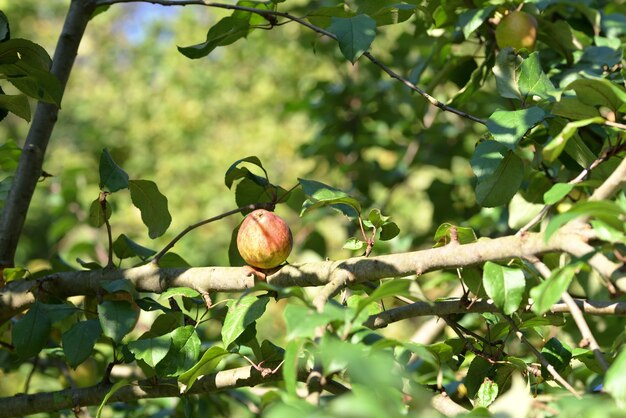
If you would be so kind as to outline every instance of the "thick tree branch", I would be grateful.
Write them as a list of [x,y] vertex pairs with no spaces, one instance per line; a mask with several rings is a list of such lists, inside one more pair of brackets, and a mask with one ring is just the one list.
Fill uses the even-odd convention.
[[[359,257],[336,261],[327,261],[297,265],[287,265],[266,278],[269,283],[278,287],[301,286],[322,286],[341,277],[346,277],[346,284],[377,280],[393,277],[404,277],[415,274],[420,275],[430,271],[474,265],[490,260],[500,260],[541,254],[552,251],[561,251],[567,245],[584,239],[575,232],[561,231],[545,242],[543,234],[529,233],[523,236],[510,236],[493,239],[482,239],[472,244],[447,246],[418,251],[365,258]],[[188,287],[203,292],[219,291],[226,292],[237,292],[252,288],[254,284],[254,276],[247,276],[249,270],[236,267],[174,268],[160,269],[151,263],[140,267],[123,270],[107,270],[60,272],[35,280],[22,280],[9,283],[0,290],[0,324],[28,307],[38,298],[44,300],[55,297],[61,299],[77,295],[94,295],[99,291],[101,282],[119,279],[129,279],[139,291],[160,293],[171,287]]]
[[[40,393],[29,395],[17,395],[10,397],[0,398],[0,417],[15,417],[44,412],[58,411],[62,409],[70,409],[76,406],[91,406],[100,404],[113,384],[102,384],[80,389],[66,389],[61,391]],[[211,393],[223,390],[255,386],[261,384],[282,380],[282,374],[270,374],[263,376],[262,372],[250,366],[226,370],[205,376],[199,379],[184,396]],[[141,399],[171,397],[181,397],[181,390],[176,379],[172,378],[157,380],[150,379],[138,382],[121,388],[109,399],[109,403],[118,402],[129,402]]]
[[[143,2],[165,6],[177,6],[198,5],[231,10],[238,10],[257,14],[263,16],[267,16],[280,17],[295,22],[331,39],[337,40],[336,36],[328,31],[312,24],[305,19],[297,17],[291,14],[277,11],[258,9],[237,5],[226,4],[200,0],[182,0],[178,1],[174,0],[101,0],[97,1],[98,5],[111,5],[121,3]],[[370,52],[366,52],[362,55],[375,65],[382,69],[390,77],[399,81],[410,89],[416,92],[422,96],[431,104],[445,111],[449,112],[478,123],[485,125],[486,121],[449,106],[434,97],[416,85],[392,70],[375,57]]]
[[[39,102],[36,109],[33,120],[24,145],[16,173],[0,219],[0,267],[13,266],[15,253],[32,197],[41,174],[45,153],[52,131],[57,119],[59,108],[53,104]],[[95,0],[72,0],[66,18],[52,61],[51,73],[59,79],[61,88],[65,89],[83,34],[96,5]]]

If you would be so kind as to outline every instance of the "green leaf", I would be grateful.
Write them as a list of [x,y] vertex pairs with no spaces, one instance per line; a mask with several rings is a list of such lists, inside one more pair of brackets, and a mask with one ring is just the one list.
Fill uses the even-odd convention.
[[200,351],[201,342],[195,329],[192,325],[188,325],[175,329],[171,334],[171,344],[170,349],[167,354],[156,366],[157,375],[162,376],[176,376],[194,366],[197,362]]
[[110,338],[116,343],[121,342],[122,338],[133,329],[137,321],[140,312],[129,302],[125,300],[104,300],[98,307],[99,319],[104,335]]
[[344,244],[342,248],[345,249],[349,250],[356,251],[360,250],[366,245],[364,241],[358,239],[353,237],[350,237]]
[[330,206],[342,212],[347,216],[354,217],[361,213],[361,207],[358,201],[344,192],[322,183],[316,181],[299,178],[298,180],[302,187],[305,194],[309,198],[304,202],[300,216],[312,210],[326,206]]
[[134,355],[136,359],[142,360],[149,366],[153,368],[162,360],[164,359],[170,349],[172,339],[170,334],[159,336],[152,338],[147,338],[129,342],[127,346],[130,352]]
[[380,234],[380,239],[381,241],[385,241],[390,240],[396,237],[400,232],[400,230],[396,223],[392,222],[387,222],[382,225],[382,226]]
[[606,79],[598,78],[592,79],[579,79],[574,81],[567,86],[564,90],[574,90],[578,99],[583,103],[590,106],[605,106],[616,112],[620,109],[626,101],[626,90],[617,84]]
[[504,145],[494,141],[485,141],[478,144],[470,162],[473,170],[477,178],[476,193],[477,202],[484,207],[493,207],[505,204],[516,194],[523,180],[524,168],[523,161]]
[[[259,158],[255,156],[249,156],[235,161],[227,170],[225,174],[225,185],[230,189],[232,188],[233,182],[241,178],[247,178],[262,186],[266,186],[268,183],[268,175]],[[237,167],[242,163],[250,163],[258,167],[263,171],[265,178],[260,177],[252,173],[246,168]]]
[[0,145],[0,173],[4,172],[11,173],[17,168],[22,151],[13,140],[8,140]]
[[442,223],[437,229],[434,236],[434,240],[437,244],[433,247],[438,247],[446,245],[451,242],[451,232],[452,228],[456,229],[456,233],[458,240],[458,244],[466,244],[471,243],[476,241],[477,239],[476,235],[474,231],[471,227],[462,227],[450,224],[451,223]]
[[624,211],[615,202],[607,201],[584,201],[576,204],[566,212],[555,216],[551,219],[546,228],[544,234],[544,239],[547,241],[561,226],[575,218],[582,216],[589,216],[603,221],[617,229],[621,229],[620,217],[624,215]]
[[495,76],[496,84],[497,89],[501,97],[521,100],[521,94],[519,90],[516,71],[517,67],[520,63],[520,59],[512,47],[506,47],[497,54],[496,63],[492,70]]
[[542,315],[550,309],[553,304],[560,300],[562,294],[566,292],[576,272],[577,266],[571,265],[554,271],[550,277],[531,289],[530,292],[530,296],[533,300],[532,310],[538,315]]
[[23,93],[35,99],[60,106],[62,95],[62,88],[57,78],[46,70],[39,69],[27,63],[21,61],[15,64],[8,64],[0,65],[0,74],[3,74],[9,82]]
[[97,319],[90,319],[92,320],[80,321],[73,325],[70,329],[63,333],[62,338],[63,351],[70,367],[75,368],[91,356],[94,347],[97,340],[102,335],[102,329]]
[[502,309],[505,314],[509,315],[515,312],[519,308],[525,288],[525,278],[522,270],[515,268],[504,267],[492,262],[486,262],[484,266],[483,275],[483,284],[487,294],[498,308]]
[[[563,372],[570,363],[572,356],[572,349],[554,337],[548,340],[542,349],[541,352],[548,361],[556,370],[559,373]],[[542,368],[542,374],[545,377],[549,376],[549,373]]]
[[306,17],[308,21],[314,25],[319,27],[326,28],[331,25],[332,18],[347,18],[355,16],[355,13],[347,9],[343,3],[338,5],[334,6],[321,7],[312,11],[308,13]]
[[179,52],[189,58],[194,59],[205,57],[212,52],[215,48],[232,44],[242,38],[246,37],[251,30],[249,19],[238,18],[234,14],[222,19],[209,29],[205,42],[198,44],[185,47],[178,47]]
[[1,11],[0,12],[0,42],[4,42],[10,39],[10,27],[8,19],[6,15]]
[[485,358],[477,356],[471,361],[464,382],[467,389],[468,395],[471,398],[475,398],[486,378],[490,376],[495,368],[495,365],[490,362]]
[[0,108],[5,109],[13,113],[19,117],[30,123],[31,115],[30,107],[27,96],[23,94],[11,95],[4,94],[0,94]]
[[376,23],[374,19],[364,14],[360,14],[353,17],[345,18],[332,17],[331,24],[328,28],[328,31],[334,34],[337,38],[338,43],[343,56],[354,64],[363,53],[368,49],[375,38],[376,34]]
[[269,301],[269,297],[259,297],[252,295],[248,295],[239,299],[227,301],[228,311],[225,317],[221,332],[224,347],[228,348],[244,331],[248,326],[262,316],[265,311],[266,306]]
[[593,124],[604,124],[604,118],[599,116],[588,119],[580,120],[567,123],[560,133],[549,142],[544,148],[542,153],[544,160],[551,162],[557,159],[559,155],[563,152],[570,138],[576,133],[579,128]]
[[323,326],[335,321],[344,321],[346,318],[346,311],[343,309],[331,304],[327,304],[322,313],[317,313],[312,309],[305,306],[296,305],[292,304],[288,304],[285,308],[283,316],[285,319],[287,331],[287,338],[292,339],[298,337],[304,337],[313,338],[318,327]]
[[497,396],[499,391],[498,384],[494,382],[488,378],[485,378],[478,391],[476,395],[474,407],[482,407],[486,408],[494,402]]
[[12,328],[12,342],[19,357],[25,359],[36,355],[46,345],[51,329],[52,322],[48,316],[46,310],[40,302],[35,302],[30,308],[27,313],[16,321]]
[[390,280],[383,283],[379,286],[367,297],[360,300],[357,306],[354,316],[356,318],[361,311],[366,308],[369,304],[377,302],[387,297],[400,296],[409,296],[409,289],[411,282],[410,280],[398,279],[393,280]]
[[[358,13],[361,14],[366,14],[375,20],[377,26],[381,26],[401,23],[411,18],[415,12],[417,6],[413,5],[400,3],[394,0],[367,0],[359,2]],[[346,16],[337,16],[341,18]]]
[[626,405],[626,346],[623,346],[620,352],[606,373],[604,386],[604,390],[612,396],[617,401],[619,406],[623,409]]
[[573,184],[565,183],[555,183],[548,191],[544,193],[543,198],[545,205],[553,205],[559,202],[569,194],[573,190],[574,186]]
[[99,198],[96,198],[91,204],[89,209],[88,222],[92,227],[98,228],[105,224],[105,221],[109,219],[112,213],[112,209],[110,204],[107,200],[105,203],[105,213],[103,213],[101,203]]
[[113,159],[106,147],[102,152],[100,160],[99,170],[100,178],[100,188],[112,193],[129,187],[129,176]]
[[161,293],[159,299],[165,299],[176,296],[182,296],[190,298],[200,297],[200,293],[197,290],[185,287],[172,287],[165,291],[166,292]]
[[484,8],[478,9],[472,9],[465,11],[459,16],[458,21],[456,27],[457,30],[461,30],[465,38],[466,39],[488,19],[492,12],[495,8],[495,6],[489,6]]
[[48,71],[52,63],[52,60],[44,48],[30,40],[18,38],[14,38],[0,43],[0,64],[15,64],[21,62],[27,63],[37,69]]
[[554,104],[551,110],[551,114],[574,120],[591,119],[600,116],[598,109],[593,106],[584,103],[575,97],[562,97],[559,101]]
[[130,280],[126,279],[117,279],[110,281],[100,282],[100,286],[109,293],[123,292],[130,294],[129,298],[134,299],[138,297],[138,293],[134,285]]
[[[602,221],[598,220],[592,220],[591,225],[598,239],[608,242],[613,243],[619,243],[626,244],[626,236],[623,229],[614,228]],[[6,274],[6,268],[5,270],[5,276]]]
[[283,374],[285,385],[285,389],[289,395],[296,396],[297,381],[299,361],[300,355],[303,350],[306,340],[301,338],[289,340],[285,350],[283,369]]
[[106,394],[98,408],[96,415],[96,418],[100,418],[103,409],[106,404],[111,397],[120,389],[125,386],[130,385],[130,379],[122,379],[115,383],[109,390]]
[[129,185],[132,203],[141,211],[142,220],[149,230],[149,236],[153,239],[163,235],[171,223],[172,218],[168,210],[168,202],[166,197],[159,191],[157,186],[154,182],[146,180],[130,180]]
[[190,389],[198,378],[203,375],[207,375],[214,370],[222,359],[230,354],[228,351],[218,346],[213,346],[207,349],[199,361],[190,369],[181,375],[180,375],[178,379],[184,386],[183,390],[186,392]]
[[125,234],[121,234],[115,241],[113,244],[113,249],[115,254],[118,258],[123,259],[134,257],[138,257],[143,260],[145,260],[152,255],[156,254],[156,251],[150,249],[142,246],[130,239]]
[[518,80],[519,90],[523,97],[528,98],[526,97],[538,96],[542,99],[555,99],[556,91],[553,84],[544,72],[539,61],[539,52],[532,52],[522,63],[520,67],[519,78]]
[[489,131],[493,136],[496,141],[504,145],[511,150],[515,149],[516,145],[529,130],[542,121],[545,117],[545,112],[540,108],[535,106],[526,109],[511,111],[507,111],[499,110],[494,112],[487,121],[487,127]]
[[17,267],[13,268],[5,268],[2,272],[3,277],[5,282],[6,283],[17,280],[20,280],[25,277],[28,272],[28,270],[22,267]]

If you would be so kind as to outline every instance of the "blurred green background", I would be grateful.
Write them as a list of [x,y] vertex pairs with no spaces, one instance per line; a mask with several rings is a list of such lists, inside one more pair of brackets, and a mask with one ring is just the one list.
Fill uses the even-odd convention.
[[[425,101],[366,61],[353,66],[342,59],[335,44],[291,24],[269,31],[257,30],[246,39],[216,51],[207,58],[190,61],[175,49],[203,41],[208,27],[226,14],[219,10],[194,7],[175,8],[153,5],[121,4],[95,17],[88,27],[62,105],[61,115],[52,137],[44,169],[52,176],[39,184],[18,253],[18,263],[36,259],[27,267],[36,270],[45,266],[48,259],[58,256],[77,269],[76,259],[106,261],[106,234],[85,225],[89,204],[98,196],[98,163],[101,150],[106,147],[131,178],[154,180],[168,199],[173,221],[166,235],[152,242],[126,192],[115,193],[110,199],[114,209],[112,221],[114,239],[122,232],[148,248],[159,249],[185,226],[234,208],[234,193],[224,186],[223,175],[233,161],[251,155],[259,156],[274,183],[290,189],[299,177],[312,178],[343,189],[359,198],[366,207],[379,207],[400,225],[401,233],[388,247],[378,246],[377,251],[402,250],[430,242],[434,226],[443,221],[459,222],[476,213],[467,158],[480,134],[459,118],[427,106]],[[381,33],[374,52],[387,63],[416,70],[426,60],[431,67],[420,79],[444,99],[459,89],[453,81],[464,83],[473,64],[465,60],[450,67],[450,50],[439,51],[435,45],[405,42],[420,21],[416,19]],[[339,258],[351,255],[340,247],[356,226],[340,216],[327,216],[321,225],[316,214],[301,219],[294,211],[279,206],[278,213],[288,218],[297,240],[291,263],[324,257]],[[32,39],[53,54],[68,2],[0,1],[11,24],[12,36]],[[195,230],[173,249],[193,265],[227,265],[231,231],[242,218],[238,216]],[[0,136],[22,144],[29,124],[11,116],[0,127]],[[452,81],[442,78],[437,68],[444,68]],[[476,104],[468,104],[470,112],[480,110]]]

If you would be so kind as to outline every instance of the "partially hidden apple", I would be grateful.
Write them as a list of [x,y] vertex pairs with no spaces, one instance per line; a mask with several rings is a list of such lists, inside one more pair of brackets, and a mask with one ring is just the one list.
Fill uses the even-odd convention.
[[533,51],[537,37],[537,20],[531,15],[522,11],[513,11],[502,18],[496,28],[495,32],[496,42],[499,48],[511,47],[516,51],[524,48],[530,51]]
[[240,254],[246,263],[253,267],[264,269],[271,269],[278,266],[286,260],[292,250],[293,240],[291,230],[285,221],[280,217],[272,212],[262,209],[257,209],[246,216],[240,227],[237,237],[237,246]]

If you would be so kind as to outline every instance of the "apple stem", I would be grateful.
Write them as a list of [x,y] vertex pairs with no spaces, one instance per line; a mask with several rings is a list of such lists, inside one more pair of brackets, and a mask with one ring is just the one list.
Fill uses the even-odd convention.
[[194,229],[209,223],[211,223],[229,216],[235,214],[245,211],[253,211],[257,209],[265,209],[271,211],[275,210],[275,202],[262,202],[258,203],[247,205],[231,210],[216,216],[196,223],[188,226],[171,241],[158,253],[157,253],[151,263],[157,264],[160,259],[182,238],[188,233]]

